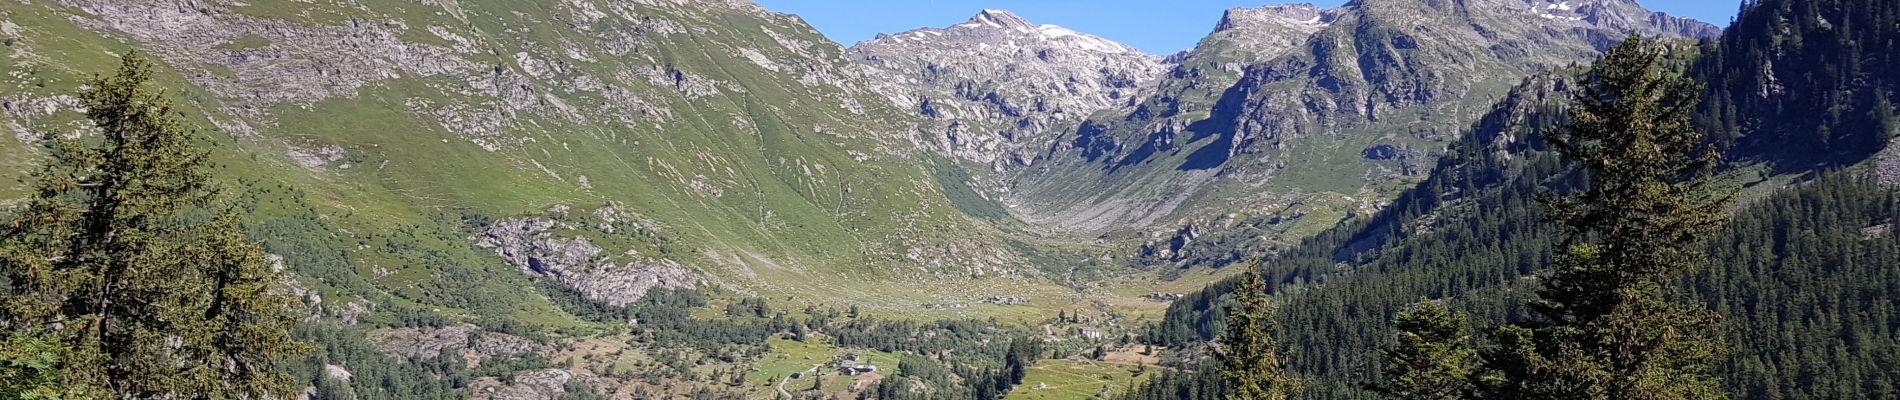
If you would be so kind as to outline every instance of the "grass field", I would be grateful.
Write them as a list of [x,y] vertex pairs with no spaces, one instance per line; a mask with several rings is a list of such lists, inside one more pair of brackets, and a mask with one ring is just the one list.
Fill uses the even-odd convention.
[[1023,382],[1005,398],[1011,400],[1053,400],[1090,399],[1103,392],[1120,393],[1148,378],[1160,369],[1149,367],[1140,375],[1135,372],[1139,367],[1130,365],[1068,360],[1044,360],[1029,368]]
[[[865,349],[848,349],[836,347],[827,337],[815,336],[804,342],[776,337],[768,342],[772,350],[762,358],[745,378],[752,396],[770,398],[777,392],[775,388],[781,380],[785,381],[785,388],[794,393],[813,387],[815,380],[824,379],[823,389],[828,393],[844,393],[854,387],[853,383],[858,380],[877,379],[870,375],[855,377],[837,375],[836,367],[839,357],[849,354],[858,355],[860,360],[855,363],[873,365],[879,368],[879,375],[897,374],[899,355]],[[801,375],[796,379],[785,379],[795,373]],[[819,367],[812,373],[814,365]]]

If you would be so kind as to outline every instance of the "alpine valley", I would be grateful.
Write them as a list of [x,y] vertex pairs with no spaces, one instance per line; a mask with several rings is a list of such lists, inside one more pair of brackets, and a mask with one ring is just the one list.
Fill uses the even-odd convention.
[[131,53],[152,61],[150,80],[208,153],[211,181],[293,297],[299,322],[289,336],[315,346],[283,364],[299,399],[606,399],[692,398],[877,399],[1213,399],[1233,394],[1215,357],[1246,271],[1264,276],[1286,370],[1300,379],[1298,398],[1413,398],[1380,389],[1397,316],[1416,303],[1448,304],[1477,330],[1542,318],[1533,303],[1570,236],[1547,220],[1546,198],[1587,189],[1593,179],[1544,139],[1568,125],[1577,98],[1592,96],[1592,62],[1636,35],[1659,44],[1667,71],[1698,82],[1692,125],[1716,152],[1712,186],[1734,195],[1722,210],[1730,220],[1700,242],[1708,266],[1670,281],[1688,302],[1719,312],[1728,349],[1709,368],[1726,397],[1754,399],[1900,398],[1900,170],[1893,105],[1900,90],[1900,5],[1893,0],[1749,0],[1727,28],[1648,10],[1633,0],[1352,0],[1331,8],[1302,3],[1231,9],[1201,25],[1152,28],[1208,32],[1194,47],[1168,56],[990,8],[954,25],[888,33],[854,44],[834,43],[800,18],[741,0],[0,0],[0,222],[13,221],[46,195],[40,165],[62,157],[62,144],[109,136],[90,115],[88,94]]

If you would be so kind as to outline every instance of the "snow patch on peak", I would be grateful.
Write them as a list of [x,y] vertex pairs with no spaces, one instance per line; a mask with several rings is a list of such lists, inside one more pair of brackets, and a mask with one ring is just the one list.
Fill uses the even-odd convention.
[[1045,24],[1038,26],[1038,31],[1046,38],[1053,39],[1078,35],[1078,33],[1072,30],[1056,25]]
[[1029,32],[1034,28],[1024,19],[1006,10],[992,9],[984,9],[965,23],[957,26],[969,26],[974,27],[987,26],[995,28],[1002,28],[1015,30],[1021,32]]
[[1123,44],[1099,37],[1074,31],[1060,26],[1047,24],[1036,27],[1037,33],[1046,41],[1069,43],[1082,50],[1093,52],[1115,54],[1134,53],[1139,51]]
[[986,15],[981,15],[977,17],[977,19],[981,25],[986,25],[992,27],[996,27],[1000,28],[1001,26],[993,20]]
[[1133,47],[1104,38],[1052,24],[1033,25],[1013,13],[996,9],[984,9],[966,21],[946,28],[922,28],[896,34],[880,34],[874,39],[858,44],[873,47],[879,46],[916,47],[916,51],[931,48],[950,50],[963,49],[984,52],[996,51],[1011,52],[1030,49],[1041,57],[1048,57],[1045,50],[1064,51],[1105,55],[1125,55],[1140,58],[1157,58]]

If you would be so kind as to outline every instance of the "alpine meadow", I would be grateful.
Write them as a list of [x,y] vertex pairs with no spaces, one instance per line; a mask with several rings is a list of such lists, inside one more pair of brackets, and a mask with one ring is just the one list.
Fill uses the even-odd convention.
[[[1182,1],[1173,8],[1212,11],[1193,27],[1125,2],[911,2],[691,0],[0,0],[0,218],[0,400],[732,399],[1499,400],[1900,399],[1900,145],[1900,0],[1735,0],[1733,19],[1707,22],[1651,10],[1660,0],[1330,0],[1323,5]],[[1115,37],[1198,35],[1192,47],[1167,55],[1023,15],[1083,24],[1113,16],[1152,20]],[[856,44],[834,41],[848,24],[889,29]],[[945,12],[954,25],[913,28],[897,17]]]

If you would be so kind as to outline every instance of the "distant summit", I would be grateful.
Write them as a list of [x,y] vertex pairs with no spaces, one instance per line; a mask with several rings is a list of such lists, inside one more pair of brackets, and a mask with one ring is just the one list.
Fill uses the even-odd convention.
[[965,23],[957,26],[969,26],[978,25],[1009,29],[1022,30],[1033,29],[1032,25],[1024,19],[1006,10],[992,9],[984,9]]
[[914,109],[928,118],[952,122],[931,146],[963,160],[994,164],[1001,170],[1028,159],[1048,143],[1045,137],[1058,122],[1075,120],[1097,111],[1125,106],[1167,69],[1162,58],[1121,43],[1055,25],[1037,25],[1007,10],[985,9],[959,24],[941,28],[922,28],[857,43],[848,52],[868,67],[872,85],[898,106]]

